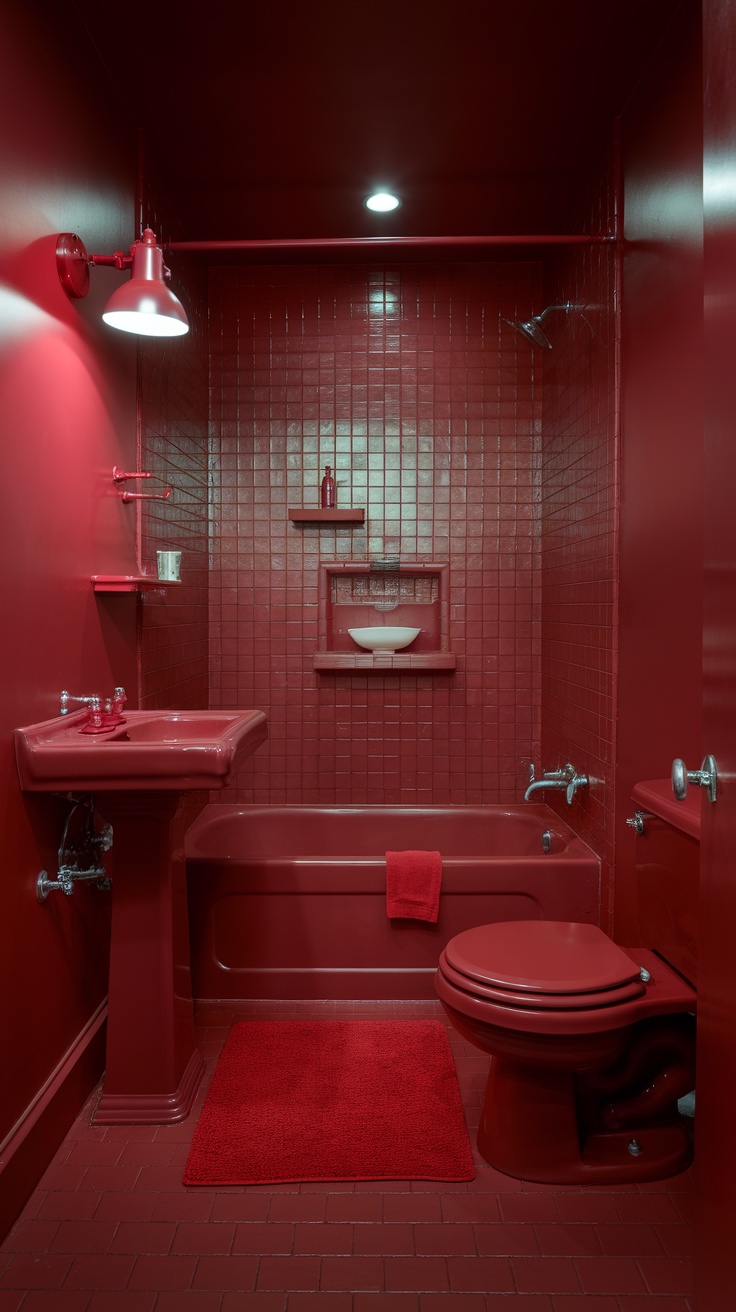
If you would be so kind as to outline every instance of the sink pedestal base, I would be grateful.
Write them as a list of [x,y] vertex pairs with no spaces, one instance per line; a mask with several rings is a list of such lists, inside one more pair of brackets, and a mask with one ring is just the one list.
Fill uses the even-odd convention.
[[113,893],[106,1071],[102,1096],[94,1120],[102,1124],[168,1124],[188,1116],[204,1070],[204,1061],[195,1044],[190,968],[187,902],[183,845],[177,842],[174,822],[180,799],[180,793],[132,792],[97,795],[98,808],[114,827]]

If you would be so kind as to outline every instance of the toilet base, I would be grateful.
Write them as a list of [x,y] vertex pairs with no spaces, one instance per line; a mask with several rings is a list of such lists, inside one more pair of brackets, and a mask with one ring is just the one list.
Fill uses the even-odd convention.
[[[582,1132],[582,1141],[576,1113],[575,1075],[567,1072],[534,1069],[506,1058],[492,1056],[477,1141],[479,1151],[487,1163],[507,1175],[532,1182],[577,1185],[655,1181],[684,1171],[692,1160],[691,1123],[676,1114],[653,1123],[607,1131]],[[641,1150],[632,1154],[632,1143]]]

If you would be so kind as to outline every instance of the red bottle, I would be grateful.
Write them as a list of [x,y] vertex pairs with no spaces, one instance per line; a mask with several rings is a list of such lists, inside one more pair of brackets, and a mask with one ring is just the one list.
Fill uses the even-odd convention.
[[336,500],[336,490],[334,477],[332,475],[330,465],[325,465],[325,473],[321,485],[321,508],[335,508]]

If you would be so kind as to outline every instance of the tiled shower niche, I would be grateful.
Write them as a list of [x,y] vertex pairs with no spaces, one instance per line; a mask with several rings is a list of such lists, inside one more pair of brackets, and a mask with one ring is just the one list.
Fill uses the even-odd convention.
[[[374,562],[325,564],[320,570],[319,615],[319,648],[314,658],[314,668],[321,671],[336,670],[383,671],[454,670],[456,662],[448,647],[448,627],[449,611],[448,584],[449,568],[445,563]],[[421,631],[408,650],[395,653],[370,653],[359,648],[348,632],[350,628],[382,625],[418,627]]]

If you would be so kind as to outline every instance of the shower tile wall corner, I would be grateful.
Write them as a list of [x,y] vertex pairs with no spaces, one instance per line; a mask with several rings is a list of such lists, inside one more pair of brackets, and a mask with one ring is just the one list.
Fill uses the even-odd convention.
[[[563,253],[545,270],[545,304],[573,303],[581,309],[554,316],[554,351],[546,353],[543,424],[541,528],[542,754],[545,767],[569,761],[592,782],[577,795],[572,809],[562,804],[565,818],[602,859],[601,924],[610,930],[613,904],[614,828],[614,772],[616,756],[616,690],[618,638],[618,392],[615,305],[615,252],[607,245],[581,245]],[[613,169],[605,162],[578,219],[577,230],[592,232],[614,231]]]
[[140,338],[138,361],[140,468],[151,472],[152,480],[132,485],[130,489],[157,496],[168,486],[172,489],[169,499],[140,502],[141,565],[145,573],[156,575],[156,550],[182,551],[182,585],[142,593],[139,632],[140,664],[140,706],[144,709],[202,709],[208,707],[208,465],[207,394],[208,360],[206,273],[181,257],[177,264],[178,287],[187,306],[190,328],[188,336],[177,339]]
[[[539,543],[541,368],[530,346],[501,319],[527,316],[538,302],[542,267],[531,262],[397,266],[332,265],[214,268],[210,275],[211,442],[213,499],[210,592],[210,673],[212,706],[263,708],[269,716],[269,740],[217,800],[268,803],[513,803],[522,797],[530,759],[538,757],[540,702],[540,594]],[[386,557],[450,564],[450,648],[458,659],[455,674],[360,677],[312,670],[317,641],[318,564]],[[339,507],[365,507],[366,523],[358,527],[289,523],[288,507],[318,506],[322,466],[335,467]]]

